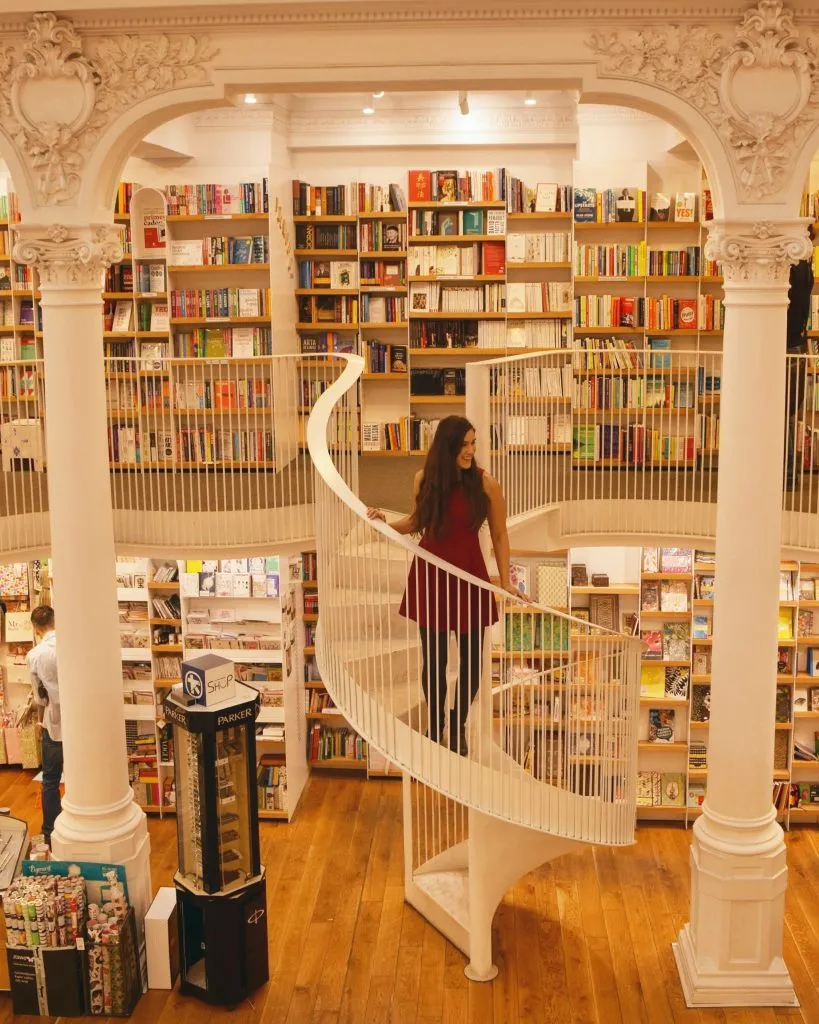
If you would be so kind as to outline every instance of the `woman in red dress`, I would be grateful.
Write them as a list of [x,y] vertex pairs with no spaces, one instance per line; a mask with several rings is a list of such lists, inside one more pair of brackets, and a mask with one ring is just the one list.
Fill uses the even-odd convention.
[[[423,469],[415,476],[413,512],[391,525],[400,534],[421,533],[420,547],[478,578],[490,582],[479,539],[479,530],[487,519],[502,587],[519,597],[510,581],[509,546],[504,498],[498,483],[475,463],[476,435],[471,423],[461,416],[448,416],[439,423]],[[455,706],[450,714],[448,737],[450,749],[466,754],[466,719],[480,684],[485,630],[498,620],[495,598],[487,591],[417,558],[411,568],[399,613],[418,623],[423,657],[422,681],[429,714],[428,736],[443,743],[447,683],[446,674],[451,632],[457,633],[459,643],[459,674]],[[370,519],[386,519],[380,509],[368,509]]]

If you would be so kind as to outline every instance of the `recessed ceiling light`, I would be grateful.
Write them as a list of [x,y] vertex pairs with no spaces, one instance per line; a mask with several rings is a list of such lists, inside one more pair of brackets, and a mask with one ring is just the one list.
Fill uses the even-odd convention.
[[524,104],[528,106],[534,106],[537,104],[537,100],[531,92],[527,92],[524,99]]
[[383,98],[385,94],[385,90],[383,90],[376,92],[372,93],[373,98],[375,99],[379,99]]
[[252,105],[257,103],[257,99],[254,93],[249,93],[245,95],[244,99],[244,103]]
[[363,106],[362,113],[365,115],[372,115],[375,113],[375,109],[371,105]]

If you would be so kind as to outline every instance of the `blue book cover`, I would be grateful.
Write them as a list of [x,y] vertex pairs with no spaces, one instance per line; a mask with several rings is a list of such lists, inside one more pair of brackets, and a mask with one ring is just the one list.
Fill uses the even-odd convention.
[[252,238],[239,237],[230,240],[230,263],[237,264],[245,264],[250,263],[251,259],[252,245]]
[[671,367],[671,360],[670,353],[671,343],[669,338],[649,338],[649,345],[652,352],[650,356],[650,368],[655,369],[666,369]]
[[574,218],[575,222],[596,222],[597,190],[593,188],[585,188],[575,187],[574,192]]

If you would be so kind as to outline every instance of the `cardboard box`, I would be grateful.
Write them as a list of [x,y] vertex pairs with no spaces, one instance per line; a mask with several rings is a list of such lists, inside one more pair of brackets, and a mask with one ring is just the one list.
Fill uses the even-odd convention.
[[234,664],[229,660],[214,654],[206,654],[200,657],[184,661],[182,667],[183,691],[199,705],[210,706],[235,698],[236,693]]
[[74,947],[56,948],[7,946],[7,954],[13,1010],[16,1015],[67,1016],[80,1016],[85,1013],[86,951]]
[[173,989],[179,970],[179,954],[177,901],[176,890],[172,887],[161,887],[158,892],[145,917],[145,936],[147,955],[148,989]]

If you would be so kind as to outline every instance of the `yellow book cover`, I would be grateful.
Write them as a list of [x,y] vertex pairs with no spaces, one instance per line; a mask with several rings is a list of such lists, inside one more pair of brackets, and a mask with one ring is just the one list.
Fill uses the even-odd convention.
[[186,560],[186,573],[203,572],[203,565],[202,560],[193,559],[191,560]]
[[780,609],[778,621],[778,639],[783,640],[788,640],[793,639],[793,613],[791,609]]
[[641,697],[656,698],[663,698],[665,695],[665,669],[660,665],[643,665],[641,671]]

